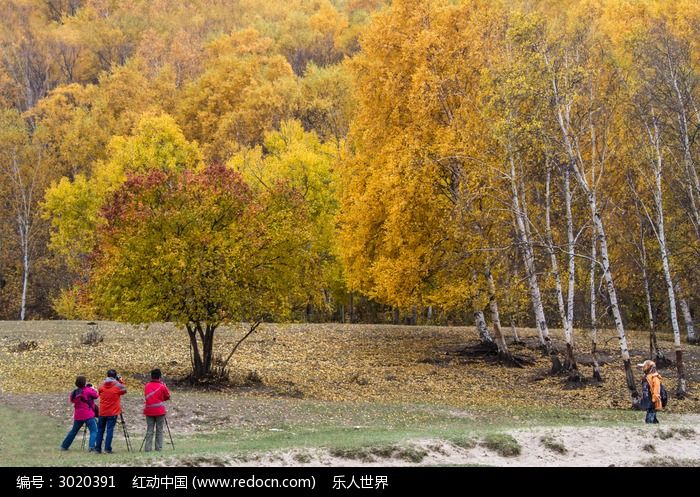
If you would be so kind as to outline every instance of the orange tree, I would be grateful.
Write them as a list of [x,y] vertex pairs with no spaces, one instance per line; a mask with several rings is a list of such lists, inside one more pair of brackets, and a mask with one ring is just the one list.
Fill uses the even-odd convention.
[[218,165],[184,172],[157,170],[131,176],[115,193],[102,210],[105,222],[98,230],[96,249],[92,252],[89,276],[80,292],[98,316],[132,322],[172,321],[186,328],[190,340],[193,382],[212,377],[214,334],[221,324],[234,321],[250,322],[249,330],[229,354],[222,366],[223,370],[237,347],[263,320],[288,318],[296,302],[307,294],[306,282],[317,281],[310,271],[314,268],[305,205],[299,192],[283,183],[278,183],[263,191],[252,191],[239,174],[223,166]]

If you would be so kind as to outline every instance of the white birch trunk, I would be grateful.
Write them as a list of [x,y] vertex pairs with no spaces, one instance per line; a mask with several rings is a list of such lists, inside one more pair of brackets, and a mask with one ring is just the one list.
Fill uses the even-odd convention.
[[600,372],[600,367],[597,358],[597,334],[596,289],[596,279],[595,277],[597,261],[597,237],[594,230],[592,237],[591,251],[590,274],[589,285],[590,283],[590,309],[591,331],[591,351],[593,363],[593,378],[599,381],[602,381],[602,376]]
[[485,274],[487,282],[489,301],[489,306],[493,325],[497,348],[500,356],[504,358],[512,359],[503,335],[500,319],[500,315],[497,300],[494,279],[490,267],[486,266]]
[[510,322],[511,326],[511,331],[513,338],[514,343],[520,343],[520,341],[515,323],[515,319],[511,316]]
[[694,326],[694,322],[688,301],[686,298],[680,298],[679,301],[682,312],[686,325],[687,331],[687,335],[688,343],[695,344],[699,341],[698,340]]
[[567,227],[568,255],[568,280],[567,313],[568,333],[570,336],[570,343],[573,348],[574,342],[573,322],[574,316],[575,277],[575,242],[573,230],[572,202],[570,184],[570,172],[567,168],[564,173],[564,189]]
[[641,202],[636,191],[633,191],[635,198],[635,208],[639,222],[640,233],[637,247],[640,257],[640,261],[639,265],[641,270],[645,296],[649,326],[649,359],[656,361],[657,367],[667,364],[667,360],[663,355],[658,345],[656,330],[655,325],[656,325],[653,308],[653,304],[649,280],[646,247],[646,231],[644,227],[644,223],[645,219],[642,215],[639,207]]
[[630,361],[629,351],[623,323],[619,308],[618,300],[610,267],[608,246],[604,226],[600,215],[597,211],[597,207],[594,194],[589,194],[589,202],[595,226],[599,237],[601,253],[601,260],[604,276],[609,297],[614,320],[619,339],[623,361]]
[[573,351],[571,325],[568,319],[566,306],[564,302],[562,285],[558,265],[558,259],[554,249],[551,225],[551,171],[548,170],[546,175],[545,194],[545,202],[546,206],[545,213],[545,223],[547,248],[550,256],[551,268],[555,281],[555,288],[560,317],[564,333],[567,352],[564,365],[565,369],[576,369],[576,363]]
[[531,299],[534,314],[541,344],[549,351],[551,347],[551,340],[549,336],[539,285],[537,280],[534,256],[531,243],[527,234],[526,221],[523,217],[523,213],[520,202],[516,180],[516,174],[514,161],[512,157],[510,159],[511,171],[512,205],[520,251],[523,258]]
[[692,344],[696,344],[698,340],[694,325],[694,321],[688,300],[683,294],[680,283],[676,282],[675,287],[676,293],[679,297],[679,302],[681,310],[686,326],[688,343]]
[[[587,198],[593,223],[599,238],[602,265],[614,320],[619,340],[620,349],[626,375],[626,383],[634,406],[638,405],[639,399],[636,382],[632,368],[627,340],[617,298],[613,277],[610,268],[609,253],[604,225],[597,206],[596,195],[596,188],[595,159],[591,156],[590,167],[591,184],[589,185],[579,164],[583,162],[582,156],[578,149],[574,150],[574,144],[569,134],[571,127],[571,120],[569,114],[571,102],[563,103],[559,91],[558,82],[553,72],[552,85],[556,117],[560,128],[564,145],[569,161],[569,165]],[[590,130],[592,137],[592,143],[596,143],[592,116],[590,118]]]
[[27,293],[29,281],[30,260],[28,234],[24,229],[22,229],[23,233],[21,236],[22,243],[23,277],[20,312],[20,320],[24,321],[26,317],[26,311]]
[[660,170],[656,175],[656,186],[657,190],[654,195],[655,199],[657,214],[657,224],[656,229],[665,281],[667,288],[669,303],[669,311],[674,338],[678,379],[678,394],[685,395],[687,388],[682,359],[682,351],[680,329],[677,316],[676,300],[674,287],[671,273],[668,250],[666,242],[664,222],[660,191],[661,183]]
[[479,335],[480,342],[485,345],[493,345],[494,342],[487,328],[483,311],[479,310],[474,310],[475,325]]
[[689,127],[688,110],[680,86],[677,75],[677,71],[669,55],[667,56],[668,68],[668,76],[672,85],[678,104],[677,116],[678,124],[679,136],[683,149],[684,157],[684,161],[687,177],[688,190],[690,202],[690,214],[697,234],[700,238],[700,211],[696,197],[700,192],[700,179],[696,171],[692,153]]
[[19,316],[22,321],[26,319],[27,298],[31,263],[31,243],[33,232],[33,196],[38,172],[38,168],[33,169],[31,178],[24,178],[20,163],[15,155],[10,161],[4,168],[12,184],[12,201],[15,212],[16,226],[21,254],[22,272],[22,284]]
[[[642,265],[642,273],[647,309],[650,331],[650,359],[655,360],[659,365],[659,360],[662,356],[657,341],[652,299],[651,298],[651,294],[646,265],[645,248],[644,251],[644,255]],[[644,243],[643,238],[641,243]]]
[[677,395],[683,397],[687,392],[687,387],[682,356],[682,351],[680,329],[677,315],[676,298],[669,258],[669,252],[666,239],[662,182],[663,158],[661,150],[661,140],[660,133],[656,119],[652,114],[652,128],[647,126],[648,135],[654,150],[655,156],[651,163],[654,174],[654,192],[653,196],[656,215],[655,224],[655,233],[659,246],[669,303],[669,311],[674,338],[674,343],[678,380]]

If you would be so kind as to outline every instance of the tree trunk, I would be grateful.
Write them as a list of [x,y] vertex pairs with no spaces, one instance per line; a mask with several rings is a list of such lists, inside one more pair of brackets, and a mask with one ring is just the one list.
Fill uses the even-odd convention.
[[311,302],[307,302],[305,312],[306,322],[308,323],[312,322],[313,308]]
[[512,315],[510,320],[511,328],[511,332],[513,336],[513,343],[517,344],[521,342],[518,335],[514,317]]
[[696,235],[700,238],[700,210],[696,199],[696,195],[700,195],[700,179],[695,168],[695,163],[693,157],[691,133],[687,105],[683,92],[681,88],[681,83],[678,79],[678,68],[674,66],[669,56],[668,61],[668,67],[669,71],[667,77],[672,85],[677,102],[677,114],[679,138],[683,149],[684,159],[684,164],[687,176],[687,181],[689,198],[690,216],[696,231]]
[[[568,318],[567,310],[564,303],[562,285],[558,265],[558,259],[554,250],[554,246],[551,227],[551,172],[549,169],[546,176],[545,197],[546,208],[545,213],[546,236],[547,248],[550,256],[551,270],[555,280],[555,288],[562,327],[565,336],[566,350],[564,369],[572,372],[577,370],[576,360],[573,351],[572,334],[571,325]],[[567,218],[567,225],[570,226],[571,222]],[[570,214],[570,204],[568,207],[568,214]],[[568,181],[566,187],[568,190]]]
[[429,305],[427,311],[427,320],[428,324],[434,324],[432,323],[433,319],[433,310],[432,305]]
[[489,302],[489,306],[491,314],[498,353],[501,358],[512,362],[513,358],[509,351],[503,335],[500,321],[500,317],[497,300],[494,279],[490,268],[488,265],[485,272],[487,283]]
[[610,267],[606,235],[601,217],[598,212],[594,194],[590,191],[589,196],[589,201],[594,222],[599,238],[601,253],[601,260],[609,298],[611,309],[618,334],[619,341],[626,377],[626,381],[629,392],[632,398],[633,405],[636,407],[639,402],[639,396],[634,375],[632,368],[626,336],[618,303],[616,291],[613,278]]
[[568,251],[568,280],[567,311],[568,337],[569,342],[573,348],[574,342],[574,333],[573,329],[574,309],[575,283],[575,241],[573,231],[573,226],[572,203],[570,181],[570,171],[566,168],[564,176],[565,189],[564,187],[566,212]]
[[205,375],[209,376],[211,375],[213,360],[213,351],[214,335],[216,327],[208,323],[205,328],[204,342],[203,346],[204,350],[204,355],[203,359]]
[[26,310],[27,292],[29,280],[30,260],[29,255],[29,251],[28,240],[26,240],[27,236],[25,235],[22,243],[23,257],[23,272],[20,315],[20,320],[24,321],[26,317]]
[[698,340],[696,332],[694,327],[694,323],[691,311],[688,302],[687,298],[681,298],[680,301],[680,305],[685,322],[687,330],[687,335],[688,343],[693,344],[697,344]]
[[190,341],[190,355],[192,370],[191,379],[195,381],[203,377],[203,364],[201,355],[199,349],[199,343],[197,337],[197,332],[193,324],[187,324],[186,327]]
[[676,283],[676,292],[679,296],[679,301],[681,309],[686,326],[688,343],[691,344],[697,344],[698,340],[694,325],[694,322],[691,310],[688,301],[687,297],[680,297],[683,294],[680,283]]
[[676,351],[678,384],[677,389],[677,396],[681,397],[685,396],[687,389],[686,381],[682,359],[682,351],[680,329],[678,321],[677,314],[675,291],[670,267],[668,246],[666,242],[664,213],[662,199],[661,168],[661,157],[659,153],[655,170],[655,187],[654,198],[656,213],[656,235],[659,246],[663,270],[667,288],[669,303],[669,308],[672,327],[674,335],[674,346]]
[[597,261],[596,247],[597,243],[597,237],[593,229],[591,251],[590,276],[590,309],[591,331],[591,352],[593,364],[593,378],[598,381],[602,381],[602,377],[599,364],[597,358],[597,326],[596,303],[596,280],[595,276]]
[[521,208],[517,186],[515,164],[514,159],[510,156],[512,199],[512,208],[515,224],[518,244],[524,263],[533,310],[541,344],[550,356],[552,361],[552,370],[557,371],[562,367],[554,353],[549,334],[542,302],[540,289],[538,283],[533,250],[532,245],[527,235],[527,230],[525,224],[528,220],[524,218],[524,214]]
[[412,306],[411,313],[410,321],[410,325],[415,326],[417,325],[417,310],[416,306]]
[[348,310],[349,314],[348,318],[350,323],[354,323],[355,322],[354,309],[354,296],[352,291],[349,296],[349,301]]
[[398,324],[399,324],[400,315],[399,314],[399,310],[397,307],[393,307],[393,324],[397,325]]
[[202,323],[196,322],[185,325],[186,327],[190,341],[192,372],[189,378],[194,382],[208,378],[212,376],[213,349],[214,337],[216,326],[211,324],[207,324],[202,329]]
[[651,297],[650,287],[648,279],[648,275],[646,269],[646,260],[644,260],[642,269],[643,283],[644,287],[650,333],[649,338],[649,357],[653,360],[658,359],[660,353],[658,345],[655,327],[655,322],[653,310],[653,305]]
[[236,351],[245,340],[253,334],[262,322],[260,319],[251,324],[248,330],[244,335],[235,345],[227,357],[224,361],[222,365],[222,372],[226,368],[230,360]]
[[[619,339],[620,348],[626,375],[626,381],[629,393],[634,407],[639,405],[639,397],[630,358],[626,336],[618,303],[615,286],[610,268],[608,246],[603,222],[597,207],[596,194],[596,185],[599,179],[596,175],[596,161],[601,161],[601,175],[603,170],[604,156],[596,160],[595,148],[595,133],[593,111],[590,110],[588,123],[590,127],[592,150],[590,161],[590,175],[591,181],[589,185],[578,162],[582,156],[578,147],[578,142],[574,142],[571,137],[572,132],[570,113],[571,101],[563,101],[559,89],[559,83],[555,71],[552,71],[552,86],[556,116],[561,132],[561,136],[569,162],[568,166],[574,174],[579,185],[587,197],[593,222],[598,235],[598,240],[600,244],[601,260],[604,275],[610,300],[610,305]],[[549,66],[549,61],[545,60]]]
[[490,347],[495,345],[486,325],[486,323],[483,311],[479,310],[475,310],[474,313],[475,325],[479,335],[480,342],[484,345]]
[[665,357],[658,345],[651,290],[647,268],[647,257],[645,241],[645,236],[644,219],[639,209],[638,200],[635,204],[640,225],[640,233],[638,250],[640,257],[640,266],[642,273],[643,284],[645,292],[645,296],[649,326],[649,358],[655,361],[658,367],[671,363]]

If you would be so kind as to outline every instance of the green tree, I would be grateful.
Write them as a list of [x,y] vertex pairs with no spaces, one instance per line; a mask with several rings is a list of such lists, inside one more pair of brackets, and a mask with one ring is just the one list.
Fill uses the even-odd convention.
[[[312,281],[310,241],[303,200],[296,190],[280,182],[266,191],[252,191],[239,174],[223,166],[212,166],[198,171],[151,170],[147,173],[131,176],[113,196],[104,208],[105,224],[100,228],[85,293],[99,316],[133,322],[173,321],[185,327],[190,339],[193,381],[204,379],[212,375],[215,332],[221,324],[242,321],[252,323],[246,337],[266,318],[282,320],[288,317],[294,304],[305,295],[305,285]],[[226,367],[235,347],[221,367]]]

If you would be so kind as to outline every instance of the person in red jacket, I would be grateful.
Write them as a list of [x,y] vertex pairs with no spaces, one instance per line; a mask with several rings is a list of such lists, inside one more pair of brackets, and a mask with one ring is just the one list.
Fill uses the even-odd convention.
[[155,427],[155,450],[159,452],[162,448],[164,419],[166,414],[166,409],[164,404],[170,397],[170,393],[167,387],[161,380],[161,370],[157,368],[151,371],[151,381],[145,385],[144,390],[145,401],[144,412],[147,422],[147,430],[145,440],[145,451],[148,452],[152,450],[152,445],[154,430]]
[[112,445],[113,433],[118,417],[122,413],[120,402],[121,396],[127,393],[127,389],[121,377],[114,369],[110,369],[107,373],[107,377],[99,388],[99,414],[97,440],[95,449],[97,453],[102,452],[102,442],[106,430],[105,447],[105,453],[112,454]]

